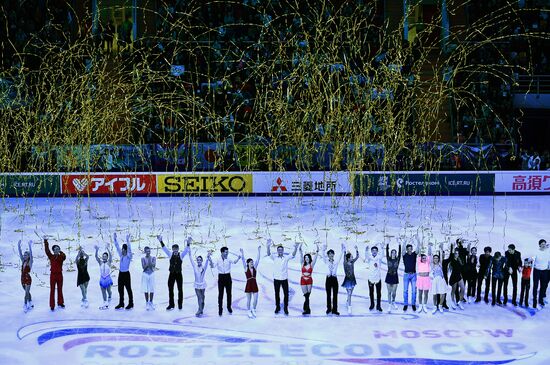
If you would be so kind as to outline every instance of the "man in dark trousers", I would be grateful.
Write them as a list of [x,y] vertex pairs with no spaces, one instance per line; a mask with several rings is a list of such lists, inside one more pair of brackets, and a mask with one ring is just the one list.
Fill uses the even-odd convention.
[[52,245],[53,255],[50,250],[48,240],[44,238],[45,253],[50,261],[50,307],[53,312],[55,308],[55,291],[57,285],[57,302],[59,307],[65,308],[63,294],[62,290],[63,286],[63,281],[62,266],[67,256],[59,249],[61,248],[57,245]]
[[169,269],[168,285],[169,293],[169,304],[166,309],[167,311],[173,310],[175,306],[174,297],[174,284],[177,283],[178,295],[178,309],[181,310],[183,302],[183,291],[182,262],[184,257],[189,253],[190,249],[191,237],[188,238],[186,247],[183,252],[179,253],[179,245],[175,244],[172,245],[172,252],[170,252],[163,242],[162,236],[158,235],[157,238],[159,241],[163,250],[170,260]]
[[488,275],[485,277],[483,273],[487,272],[487,269],[491,261],[492,257],[491,252],[492,254],[492,248],[488,246],[484,248],[484,253],[479,256],[479,265],[480,265],[478,278],[477,285],[477,296],[475,301],[476,303],[481,301],[481,285],[484,279],[485,281],[485,286],[484,299],[485,303],[489,303],[488,296],[489,290],[491,277]]
[[[233,264],[237,264],[241,258],[240,254],[235,261],[228,260],[228,256],[229,252],[227,247],[222,247],[220,250],[221,255],[220,259],[216,262],[216,266],[218,271],[218,296],[219,316],[223,315],[223,304],[224,288],[227,296],[227,309],[230,315],[233,312],[232,307],[232,287],[231,268]],[[213,269],[214,263],[210,260],[210,265]]]
[[517,285],[518,273],[522,268],[522,262],[521,253],[515,250],[515,244],[510,244],[505,254],[506,260],[506,264],[509,269],[505,272],[504,281],[504,288],[503,292],[504,296],[503,304],[506,305],[508,300],[508,283],[510,276],[512,279],[513,292],[512,295],[512,305],[517,307]]
[[129,269],[131,262],[133,256],[130,243],[130,237],[129,233],[126,237],[127,242],[120,247],[117,239],[117,235],[118,234],[114,233],[114,243],[120,258],[120,267],[118,279],[119,304],[114,308],[118,310],[124,308],[124,293],[125,288],[128,291],[129,303],[124,309],[130,310],[134,307],[133,298],[133,293],[131,287],[131,277]]

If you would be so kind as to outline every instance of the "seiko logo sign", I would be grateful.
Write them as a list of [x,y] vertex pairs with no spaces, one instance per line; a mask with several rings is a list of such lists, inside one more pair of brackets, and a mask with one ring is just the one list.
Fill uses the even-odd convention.
[[252,180],[251,175],[169,175],[167,176],[159,176],[159,185],[158,189],[160,193],[182,193],[189,192],[222,193],[232,193],[251,192]]

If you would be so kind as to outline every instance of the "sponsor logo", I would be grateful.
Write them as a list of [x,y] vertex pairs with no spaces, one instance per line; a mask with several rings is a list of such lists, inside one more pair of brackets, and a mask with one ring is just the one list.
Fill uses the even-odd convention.
[[363,193],[406,194],[427,194],[431,195],[446,194],[486,194],[494,192],[495,174],[456,174],[434,173],[423,173],[415,174],[411,173],[397,174],[388,173],[383,175],[375,174],[359,174],[355,175],[354,184],[356,192]]
[[266,333],[213,329],[206,330],[182,325],[188,323],[186,318],[180,318],[168,323],[129,321],[120,326],[113,326],[112,321],[90,320],[44,321],[24,326],[17,333],[19,340],[33,339],[37,345],[35,349],[37,364],[41,361],[41,349],[46,347],[45,353],[62,352],[65,359],[73,359],[96,364],[134,364],[138,361],[152,361],[161,357],[166,364],[179,364],[183,356],[188,364],[226,364],[230,361],[259,361],[271,363],[275,361],[285,365],[287,359],[292,359],[294,364],[297,359],[308,360],[348,363],[383,364],[436,364],[451,363],[459,365],[504,364],[527,359],[543,361],[537,352],[529,352],[529,345],[518,340],[524,337],[510,328],[464,328],[460,329],[428,328],[420,330],[370,330],[363,333],[363,340],[350,341],[320,340]]
[[158,175],[158,192],[161,193],[248,193],[252,192],[252,174],[199,174],[195,175],[191,174],[182,174],[178,175]]
[[0,195],[17,196],[24,196],[38,194],[49,195],[53,196],[59,193],[59,175],[51,175],[6,175],[0,176]]
[[511,186],[511,191],[550,191],[550,175],[532,175],[528,176],[524,175],[514,175],[513,180]]
[[63,193],[68,194],[88,194],[92,195],[97,194],[144,194],[156,192],[156,182],[155,176],[150,175],[69,175],[62,178],[63,184]]
[[282,185],[282,180],[279,176],[276,180],[276,185],[272,187],[272,192],[276,192],[280,190],[282,192],[286,192],[287,190],[286,186]]
[[[292,180],[290,183],[290,191],[293,192],[336,192],[337,188],[338,181],[334,180]],[[271,191],[278,191],[279,186],[281,191],[287,191],[287,187],[278,183],[280,179],[282,184],[282,181],[280,177],[275,181],[278,184],[272,188]]]

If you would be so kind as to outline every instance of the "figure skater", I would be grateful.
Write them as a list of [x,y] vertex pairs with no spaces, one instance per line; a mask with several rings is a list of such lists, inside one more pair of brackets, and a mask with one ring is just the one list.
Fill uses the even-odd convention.
[[87,288],[89,283],[90,277],[88,271],[88,261],[89,257],[84,251],[82,247],[80,247],[76,256],[75,261],[77,268],[78,273],[77,274],[77,285],[81,290],[82,295],[81,308],[88,308],[89,304],[87,298]]
[[434,310],[432,310],[432,315],[439,311],[443,314],[443,304],[445,300],[446,294],[448,291],[448,285],[444,278],[443,268],[441,262],[441,257],[443,250],[443,245],[441,245],[441,251],[439,251],[439,254],[434,254],[432,258],[432,263],[431,268],[430,275],[432,282],[431,290],[433,295]]
[[491,292],[492,290],[492,306],[495,306],[495,304],[502,305],[501,296],[504,279],[504,273],[508,270],[508,266],[506,260],[499,251],[496,251],[488,267],[485,275],[487,276],[491,275],[492,279]]
[[325,257],[326,244],[323,248],[323,259],[326,265],[327,269],[327,274],[325,283],[327,306],[326,314],[339,316],[340,314],[338,311],[338,285],[337,272],[338,264],[342,257],[345,250],[345,246],[346,245],[342,244],[341,252],[337,260],[334,259],[336,253],[331,249],[327,251]]
[[32,245],[32,241],[28,241],[28,251],[22,253],[21,246],[21,239],[18,242],[18,250],[21,261],[21,283],[23,288],[25,292],[24,301],[24,305],[23,309],[25,313],[32,309],[34,306],[32,303],[32,298],[30,292],[32,281],[30,274],[32,267],[33,262]]
[[133,255],[132,253],[129,233],[126,237],[126,243],[122,245],[122,250],[120,247],[117,239],[117,235],[115,231],[114,236],[114,243],[120,258],[120,266],[118,280],[119,304],[115,308],[116,310],[124,308],[124,289],[126,288],[128,295],[129,299],[129,303],[124,309],[129,310],[134,307],[133,298],[133,293],[131,287],[131,277],[129,269]]
[[112,255],[107,247],[107,251],[102,254],[102,259],[99,258],[98,253],[99,248],[96,244],[95,249],[95,258],[99,265],[100,269],[100,277],[99,284],[101,289],[103,300],[103,305],[99,307],[100,310],[104,310],[108,309],[112,296],[112,289],[113,281],[111,277],[111,273]]
[[369,246],[367,245],[365,249],[365,257],[364,262],[367,262],[368,280],[370,301],[370,305],[369,310],[373,310],[375,306],[374,301],[374,288],[376,288],[376,310],[382,313],[381,302],[381,270],[380,272],[382,256],[378,254],[378,247],[374,246],[370,249],[370,255],[369,252]]
[[427,313],[427,303],[429,290],[431,289],[431,281],[430,277],[431,267],[431,257],[432,253],[431,251],[432,243],[428,243],[428,255],[421,253],[417,260],[417,286],[419,297],[419,303],[420,305],[419,312]]
[[274,263],[273,272],[275,295],[275,301],[276,305],[275,314],[279,314],[281,308],[280,305],[280,290],[282,286],[284,298],[283,304],[284,306],[284,314],[289,315],[288,306],[289,295],[288,274],[288,262],[295,258],[300,243],[296,242],[292,255],[284,255],[284,248],[281,244],[277,246],[277,252],[272,254],[270,249],[274,242],[270,239],[267,240],[267,256],[269,256]]
[[[247,312],[249,318],[256,318],[256,311],[258,299],[258,293],[259,291],[256,278],[257,274],[257,268],[259,264],[262,246],[260,245],[258,248],[258,252],[257,257],[255,262],[252,258],[248,258],[245,263],[244,252],[242,248],[240,249],[241,253],[241,257],[246,278],[245,292],[247,297]],[[251,308],[251,302],[252,296],[254,301]]]
[[304,255],[300,245],[299,251],[300,255],[303,259],[301,271],[301,276],[300,283],[303,293],[305,299],[304,302],[302,315],[307,315],[311,314],[309,298],[312,290],[313,279],[312,277],[313,269],[316,263],[317,259],[319,255],[319,247],[317,246],[315,257],[312,262],[312,258],[311,254],[307,253]]
[[462,275],[464,268],[465,263],[462,259],[459,248],[453,249],[451,244],[449,267],[450,276],[449,277],[449,284],[451,287],[451,307],[453,310],[457,307],[462,310],[465,308],[462,305],[462,300],[464,296],[464,281]]
[[144,294],[146,301],[146,310],[154,310],[155,308],[153,304],[154,291],[155,283],[154,277],[154,273],[156,266],[156,257],[150,255],[151,251],[150,247],[146,246],[144,249],[145,256],[141,258],[142,267],[143,271],[142,276],[142,290]]
[[174,243],[171,247],[173,252],[170,252],[164,243],[161,234],[157,236],[163,250],[169,259],[169,275],[167,285],[168,283],[169,295],[169,303],[166,309],[168,311],[173,310],[175,306],[174,297],[174,285],[177,284],[178,296],[178,307],[181,311],[183,303],[183,285],[182,266],[183,258],[187,255],[190,246],[186,246],[183,252],[179,253],[179,245]]
[[401,257],[401,251],[402,253],[401,245],[398,246],[398,253],[395,249],[389,250],[389,243],[386,248],[387,273],[385,279],[385,283],[387,284],[388,296],[388,313],[392,313],[392,309],[398,310],[397,306],[395,303],[397,288],[399,282],[398,275],[398,269]]
[[347,293],[347,309],[348,315],[352,315],[352,308],[351,301],[353,290],[357,283],[354,273],[354,263],[359,259],[359,254],[358,247],[354,246],[356,254],[353,258],[351,252],[347,252],[344,257],[344,262],[343,262],[345,277],[342,286],[346,289]]
[[63,285],[63,281],[62,266],[66,258],[66,254],[61,251],[59,245],[52,245],[53,255],[50,250],[48,240],[44,237],[44,242],[45,252],[50,261],[50,300],[49,302],[51,311],[54,311],[55,307],[55,299],[54,297],[57,286],[57,303],[60,308],[65,308],[63,294],[62,289]]
[[[211,251],[208,251],[206,262],[203,265],[203,257],[199,255],[196,258],[196,265],[194,261],[191,254],[189,254],[189,259],[194,272],[194,287],[197,298],[198,304],[198,309],[195,315],[200,318],[203,314],[205,303],[205,293],[206,285],[205,276],[206,270],[211,261]],[[187,240],[187,251],[191,252],[190,251],[190,246],[192,239],[190,236]]]

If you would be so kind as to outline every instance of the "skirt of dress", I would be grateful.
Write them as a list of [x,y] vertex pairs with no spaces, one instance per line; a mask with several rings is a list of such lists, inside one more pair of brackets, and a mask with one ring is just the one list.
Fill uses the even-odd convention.
[[423,276],[417,275],[417,279],[416,284],[418,290],[430,290],[432,285],[431,280],[429,276]]
[[438,276],[434,278],[433,277],[432,284],[431,293],[429,293],[435,295],[438,294],[446,294],[448,291],[448,286],[443,277]]
[[345,278],[341,286],[347,289],[351,289],[355,287],[357,283],[356,284],[356,279],[353,277],[350,278],[346,277]]

